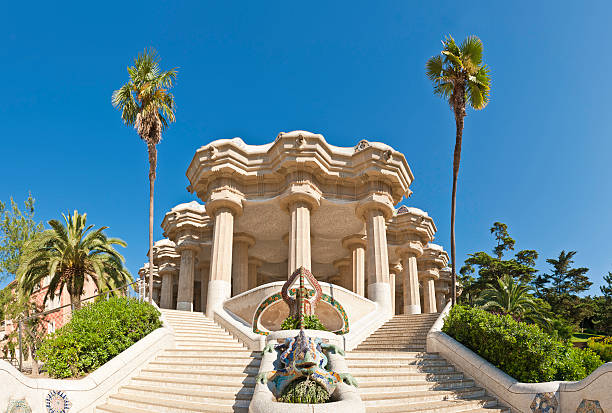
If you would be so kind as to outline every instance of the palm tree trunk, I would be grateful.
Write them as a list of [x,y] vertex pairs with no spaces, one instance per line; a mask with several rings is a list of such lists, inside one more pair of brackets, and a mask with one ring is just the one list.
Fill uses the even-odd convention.
[[451,259],[452,273],[451,282],[452,304],[454,306],[457,300],[456,250],[455,239],[455,226],[456,202],[457,182],[461,155],[462,135],[464,125],[465,109],[465,93],[464,86],[456,85],[454,93],[455,98],[454,107],[456,126],[456,139],[454,151],[453,166],[453,183],[452,190],[451,213]]
[[70,293],[70,299],[72,307],[74,311],[79,310],[80,310],[82,305],[81,302],[81,296],[79,292],[75,292],[77,293]]
[[156,163],[157,159],[156,146],[153,144],[148,144],[149,166],[150,195],[149,202],[149,292],[149,303],[152,303],[153,287],[153,237],[154,215],[154,183],[156,175]]

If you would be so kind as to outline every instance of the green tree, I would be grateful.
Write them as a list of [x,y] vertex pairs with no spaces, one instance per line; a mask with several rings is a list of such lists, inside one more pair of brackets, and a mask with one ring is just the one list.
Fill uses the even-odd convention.
[[0,281],[15,275],[19,264],[19,259],[24,247],[25,243],[43,230],[42,224],[34,221],[35,207],[35,201],[30,193],[24,203],[25,208],[22,212],[11,196],[9,203],[0,202]]
[[531,293],[531,286],[518,282],[510,275],[507,274],[502,277],[498,278],[495,283],[488,284],[486,289],[481,292],[476,304],[486,310],[512,316],[519,321],[525,321],[543,325],[547,325],[548,321],[539,310],[536,299]]
[[147,145],[149,164],[149,182],[150,186],[149,207],[149,302],[152,302],[153,288],[153,239],[154,217],[154,183],[156,176],[157,154],[157,146],[162,138],[162,133],[175,119],[175,107],[174,96],[168,91],[173,87],[177,74],[176,67],[167,71],[162,71],[159,66],[159,58],[154,50],[149,51],[145,50],[134,61],[134,66],[128,67],[129,81],[112,94],[112,104],[122,112],[121,118],[126,125],[135,127],[139,136]]
[[124,266],[124,257],[114,249],[114,245],[127,246],[125,242],[117,238],[107,238],[103,231],[108,228],[106,226],[92,231],[93,225],[86,225],[86,214],[80,215],[76,210],[72,216],[63,215],[65,225],[56,220],[50,220],[48,223],[51,229],[45,231],[26,243],[17,272],[17,277],[21,294],[28,297],[45,276],[49,276],[49,286],[44,300],[53,299],[56,293],[60,294],[65,287],[70,296],[71,303],[75,309],[80,309],[84,284],[87,277],[91,278],[100,291],[104,286],[125,284],[132,277]]
[[469,255],[460,271],[462,283],[464,290],[462,301],[473,304],[473,298],[478,296],[487,285],[496,283],[499,278],[508,275],[525,284],[530,283],[536,273],[535,264],[538,254],[535,250],[521,250],[515,253],[513,258],[504,259],[505,252],[514,250],[515,241],[509,234],[507,225],[496,221],[490,229],[491,234],[494,234],[497,244],[492,250],[493,256],[483,251],[477,252]]
[[432,57],[426,63],[426,73],[434,88],[434,94],[446,100],[454,114],[456,126],[456,135],[453,162],[453,179],[451,203],[451,249],[452,287],[452,304],[456,304],[456,293],[455,218],[457,183],[461,153],[462,138],[467,105],[478,111],[485,108],[489,101],[490,85],[490,71],[482,61],[483,49],[482,41],[477,36],[469,36],[458,46],[450,35],[442,41],[443,49],[440,55]]

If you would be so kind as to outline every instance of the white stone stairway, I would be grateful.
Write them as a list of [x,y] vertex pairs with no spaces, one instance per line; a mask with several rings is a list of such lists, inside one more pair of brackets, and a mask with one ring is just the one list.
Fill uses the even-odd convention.
[[473,380],[465,377],[443,358],[436,354],[425,352],[426,335],[439,314],[423,314],[421,315],[400,315],[394,317],[371,335],[353,351],[348,353],[346,359],[349,370],[358,381],[361,397],[366,405],[367,413],[400,412],[453,412],[486,413],[510,413],[509,409],[499,406],[496,399],[487,395],[485,389],[476,386]]
[[132,378],[128,384],[121,387],[117,393],[109,397],[106,403],[96,408],[96,413],[195,412],[247,412],[255,384],[255,376],[258,372],[261,357],[259,352],[251,352],[228,333],[201,313],[170,310],[161,310],[176,332],[176,348],[163,351],[155,360],[146,365],[136,377]]

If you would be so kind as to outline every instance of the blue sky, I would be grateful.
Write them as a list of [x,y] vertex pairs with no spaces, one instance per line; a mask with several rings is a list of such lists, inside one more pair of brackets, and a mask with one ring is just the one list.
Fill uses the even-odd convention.
[[427,210],[439,226],[436,241],[449,248],[451,161],[455,130],[453,117],[446,103],[433,96],[423,68],[428,57],[440,52],[440,39],[449,32],[459,40],[472,33],[482,38],[493,78],[492,101],[484,111],[467,113],[458,196],[457,229],[458,257],[494,246],[488,230],[494,220],[507,223],[518,247],[540,251],[539,269],[549,269],[544,260],[564,250],[577,250],[576,265],[589,267],[596,295],[603,275],[612,270],[611,166],[609,160],[612,145],[609,18],[612,8],[609,2],[444,2],[434,7],[405,1],[361,2],[138,2],[94,3],[7,3],[0,18],[0,61],[4,78],[0,106],[1,136],[0,199],[24,199],[30,190],[37,200],[38,218],[45,221],[73,209],[88,213],[90,223],[109,226],[108,234],[125,239],[130,246],[123,251],[133,274],[146,261],[148,201],[146,148],[133,129],[124,126],[110,102],[111,92],[127,80],[126,67],[145,46],[158,49],[164,67],[180,67],[176,88],[177,118],[159,146],[155,239],[162,237],[159,224],[165,212],[177,203],[192,201],[185,172],[196,148],[214,139],[239,136],[252,145],[269,142],[281,131],[301,129],[322,133],[331,144],[353,146],[361,138],[384,141],[405,154],[416,178],[407,204]]

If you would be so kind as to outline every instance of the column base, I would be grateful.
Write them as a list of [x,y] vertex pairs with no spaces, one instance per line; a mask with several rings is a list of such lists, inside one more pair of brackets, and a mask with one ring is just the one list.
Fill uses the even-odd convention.
[[221,280],[211,280],[208,285],[207,303],[206,312],[206,316],[212,319],[214,314],[215,310],[222,308],[224,301],[231,297],[231,285],[229,282]]
[[185,301],[187,302],[177,302],[177,310],[186,311],[193,311],[193,302],[189,301]]
[[404,306],[404,314],[420,314],[422,313],[420,305],[407,305],[409,306]]
[[386,314],[392,315],[393,313],[392,305],[391,300],[391,289],[388,283],[381,282],[379,283],[375,283],[368,285],[368,298],[372,301],[376,302]]

